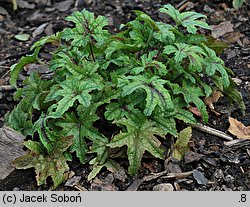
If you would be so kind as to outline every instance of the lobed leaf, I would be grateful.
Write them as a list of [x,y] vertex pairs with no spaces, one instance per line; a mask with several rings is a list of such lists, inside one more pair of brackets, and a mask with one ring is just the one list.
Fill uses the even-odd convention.
[[161,136],[165,136],[164,135],[161,129],[153,126],[152,122],[148,121],[144,122],[139,125],[133,122],[129,119],[124,119],[116,122],[123,125],[127,127],[127,132],[121,132],[112,139],[108,146],[112,148],[118,147],[122,147],[123,145],[127,145],[127,151],[129,162],[129,168],[128,170],[130,174],[134,175],[137,173],[140,166],[141,160],[144,153],[146,151],[150,152],[155,157],[163,159],[163,151],[160,147],[160,141],[154,136],[156,135]]

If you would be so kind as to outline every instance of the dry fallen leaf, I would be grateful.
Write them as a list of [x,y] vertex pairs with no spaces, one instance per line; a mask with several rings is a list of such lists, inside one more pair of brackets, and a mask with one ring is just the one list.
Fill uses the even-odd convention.
[[242,37],[244,37],[244,35],[237,31],[233,31],[235,32],[231,32],[224,35],[223,38],[227,43],[231,44],[236,42]]
[[241,138],[250,139],[250,126],[246,127],[244,124],[233,118],[229,117],[229,120],[230,126],[228,130],[231,134],[235,135],[237,138]]
[[223,35],[234,31],[233,29],[234,25],[230,22],[232,21],[226,21],[224,22],[223,22],[218,25],[212,25],[212,33],[211,35],[215,38],[217,38],[223,36]]
[[2,128],[0,128],[0,180],[4,179],[5,178],[15,169],[13,165],[12,166],[12,161],[19,157],[20,157],[24,155],[28,153],[23,150],[23,144],[25,137],[11,128],[5,126]]
[[188,109],[188,110],[197,116],[200,117],[202,116],[200,111],[199,111],[197,107],[192,107],[191,105]]
[[216,110],[215,112],[215,109],[213,105],[213,103],[216,103],[221,96],[222,98],[223,94],[219,91],[213,91],[213,93],[208,97],[204,98],[204,101],[207,106],[208,104],[208,106],[212,112],[213,112],[217,115],[220,115],[220,112],[219,114]]

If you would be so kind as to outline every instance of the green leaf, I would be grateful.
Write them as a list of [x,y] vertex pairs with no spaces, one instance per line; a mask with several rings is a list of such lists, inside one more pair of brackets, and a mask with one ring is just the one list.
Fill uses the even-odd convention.
[[233,0],[233,6],[236,10],[237,9],[241,8],[243,4],[245,1],[246,0]]
[[29,38],[30,37],[29,34],[19,34],[14,36],[17,40],[22,41],[27,41]]
[[72,40],[71,45],[75,47],[86,47],[88,43],[92,43],[91,37],[92,38],[93,38],[97,41],[97,45],[101,45],[103,44],[102,42],[106,40],[109,36],[109,32],[107,30],[103,30],[104,26],[108,25],[108,21],[106,17],[102,16],[99,16],[95,19],[94,14],[84,9],[81,12],[77,11],[72,14],[72,15],[67,17],[65,20],[70,21],[75,23],[75,28],[71,29],[70,28],[66,28],[62,33],[62,39],[66,40],[67,41]]
[[157,126],[162,129],[165,135],[170,134],[176,137],[178,136],[178,133],[176,129],[176,123],[173,117],[167,117],[161,116],[157,115],[159,116],[155,116],[151,119],[155,121],[156,125]]
[[134,10],[134,11],[137,16],[137,17],[136,19],[140,21],[143,21],[149,26],[153,29],[156,30],[158,30],[158,27],[154,20],[152,20],[152,18],[150,16],[143,12],[138,10]]
[[61,88],[58,90],[53,94],[49,94],[51,100],[57,100],[58,97],[61,97],[57,104],[56,103],[57,107],[55,113],[53,114],[62,115],[71,107],[72,107],[75,101],[78,100],[80,104],[81,104],[86,107],[87,107],[91,104],[90,103],[92,96],[88,93],[94,90],[99,89],[100,89],[98,85],[91,80],[87,80],[85,81],[78,77],[71,77],[66,80],[60,83]]
[[206,106],[202,99],[199,98],[204,96],[202,89],[186,81],[183,81],[182,83],[182,87],[179,89],[173,92],[177,94],[182,93],[187,104],[188,103],[194,103],[200,112],[201,112],[203,120],[206,122],[208,121],[208,114],[206,108]]
[[151,51],[147,54],[142,55],[141,57],[141,61],[140,66],[138,66],[134,68],[130,71],[132,74],[136,74],[136,75],[144,71],[149,70],[154,70],[156,74],[157,73],[161,75],[166,75],[168,71],[167,70],[165,65],[161,62],[154,60],[158,52],[158,51],[154,50],[156,51]]
[[[105,167],[111,172],[115,173],[116,172],[120,172],[125,170],[116,162],[110,159],[108,160],[104,163],[100,165],[93,165],[93,169],[92,170],[89,174],[87,180],[88,178],[88,181],[92,180],[93,178],[97,176],[97,175],[101,170],[104,166]],[[90,163],[91,164],[95,162],[96,161],[95,157],[94,160],[91,160]]]
[[152,122],[146,121],[145,123],[141,123],[141,126],[135,123],[128,119],[124,119],[116,123],[118,123],[126,126],[128,132],[121,132],[113,138],[108,146],[112,147],[110,148],[121,147],[127,144],[127,151],[129,163],[129,173],[134,176],[138,171],[142,157],[145,151],[150,152],[155,157],[163,159],[163,151],[160,147],[160,141],[154,136],[156,135],[161,136],[165,136],[164,135],[161,129],[153,126]]
[[92,126],[95,121],[99,119],[99,117],[95,114],[97,106],[92,106],[88,107],[78,106],[77,111],[77,115],[79,116],[78,120],[76,117],[73,113],[69,114],[66,114],[66,117],[62,120],[58,122],[57,123],[58,126],[62,127],[62,133],[66,136],[71,136],[71,134],[74,138],[74,141],[72,146],[71,147],[71,152],[75,152],[81,163],[85,163],[86,161],[86,154],[88,151],[87,143],[86,142],[86,138],[96,141],[94,140],[98,139],[96,142],[100,145],[104,145],[103,143],[106,141],[104,137]]
[[20,105],[18,105],[12,110],[8,116],[8,118],[7,125],[16,130],[20,132],[25,136],[27,135],[31,135],[32,133],[32,122],[28,113],[25,113],[22,109],[21,111]]
[[159,29],[159,31],[155,32],[154,33],[154,38],[165,44],[171,43],[175,41],[174,28],[173,26],[162,22],[156,22],[157,26]]
[[169,93],[167,89],[165,89],[163,85],[167,82],[167,81],[160,79],[156,76],[152,77],[151,79],[147,79],[143,76],[128,76],[127,78],[133,81],[128,85],[124,86],[123,89],[122,96],[126,96],[129,95],[138,89],[144,89],[147,95],[146,98],[146,103],[144,111],[145,116],[150,116],[157,105],[163,110],[165,110],[170,111],[174,109],[174,106]]
[[180,16],[182,26],[186,27],[188,32],[192,34],[195,34],[197,31],[197,27],[203,28],[206,29],[211,29],[209,25],[207,23],[196,19],[203,18],[208,18],[204,15],[199,13],[193,12],[182,12]]
[[224,89],[224,93],[225,95],[232,104],[233,102],[237,104],[240,108],[243,115],[245,115],[246,107],[243,100],[242,94],[235,88],[236,86],[235,82],[230,78],[230,85],[226,88]]
[[175,43],[175,46],[169,45],[165,46],[163,52],[164,53],[170,55],[168,54],[174,53],[174,58],[176,62],[181,62],[184,58],[188,57],[191,63],[200,65],[202,61],[201,55],[204,55],[205,53],[202,48],[201,48],[198,46],[192,46],[188,44],[182,43]]
[[221,74],[221,78],[222,84],[226,87],[228,87],[230,83],[229,81],[229,77],[227,72],[225,68],[223,60],[222,60],[218,57],[216,55],[214,51],[207,47],[205,47],[206,51],[207,52],[206,57],[203,61],[204,66],[205,64],[206,70],[207,75],[211,76],[215,74],[216,70],[217,71]]
[[27,86],[23,88],[19,88],[15,94],[14,95],[14,99],[17,100],[22,99],[19,104],[21,108],[24,112],[30,113],[34,109],[41,110],[42,108],[46,108],[45,103],[44,105],[44,100],[49,90],[53,83],[52,81],[48,80],[42,80],[36,72],[34,72],[30,74],[30,75],[23,83]]
[[30,50],[32,50],[36,48],[43,47],[45,44],[50,43],[58,45],[60,41],[60,38],[61,34],[62,33],[58,32],[57,33],[50,36],[42,37],[41,39],[34,43]]
[[168,5],[164,5],[163,8],[159,9],[160,12],[165,13],[171,17],[176,23],[180,22],[180,12],[174,8],[171,4],[166,4]]
[[210,36],[206,36],[207,40],[207,42],[205,42],[205,45],[216,52],[216,54],[221,54],[224,50],[225,49],[229,47],[229,45],[227,43],[214,38],[215,37]]
[[106,160],[107,156],[106,145],[108,143],[108,139],[96,129],[93,125],[94,122],[100,118],[96,115],[96,109],[99,105],[94,105],[87,108],[81,105],[79,105],[77,109],[77,112],[82,129],[82,135],[92,141],[92,143],[91,152],[96,153],[98,163],[102,164]]
[[71,114],[67,114],[65,119],[64,119],[56,124],[61,127],[62,127],[62,134],[64,134],[66,136],[73,136],[73,143],[71,147],[71,152],[76,152],[76,155],[79,159],[81,163],[85,163],[86,161],[86,154],[88,150],[86,142],[84,135],[84,126],[78,121],[73,113]]
[[41,142],[47,151],[48,154],[52,154],[54,149],[53,148],[53,144],[57,138],[55,133],[51,133],[51,132],[48,126],[47,125],[46,117],[42,114],[38,120],[33,124],[33,129],[32,127],[33,134],[33,136],[35,132],[37,132],[39,136],[39,138]]
[[16,82],[18,78],[19,74],[25,65],[32,63],[37,62],[38,58],[38,54],[41,48],[37,47],[32,55],[25,56],[27,57],[22,57],[19,61],[19,62],[11,66],[11,72],[10,83],[11,85],[16,87]]
[[181,25],[187,28],[187,31],[192,34],[195,34],[197,31],[197,27],[208,29],[210,29],[209,25],[207,23],[196,19],[202,18],[206,18],[206,16],[202,14],[194,12],[189,12],[191,11],[181,13],[172,6],[173,5],[168,4],[159,10],[160,12],[168,14],[172,19],[176,22],[177,26]]
[[18,169],[25,169],[33,167],[35,168],[37,184],[39,185],[45,184],[48,177],[52,177],[53,184],[52,189],[54,189],[64,181],[66,177],[65,174],[69,169],[68,165],[65,158],[63,154],[70,146],[72,143],[72,137],[64,137],[60,139],[55,143],[53,154],[49,155],[43,154],[43,148],[40,143],[30,140],[24,143],[26,147],[30,150],[29,154],[16,159],[14,162],[14,166]]
[[179,137],[177,139],[176,143],[174,145],[173,157],[179,160],[181,160],[185,154],[186,153],[189,151],[190,151],[188,144],[192,136],[192,128],[190,127],[188,127],[179,132]]
[[183,121],[186,123],[191,124],[196,124],[197,122],[195,118],[194,118],[192,113],[186,110],[182,109],[178,109],[178,111],[174,116],[175,118]]

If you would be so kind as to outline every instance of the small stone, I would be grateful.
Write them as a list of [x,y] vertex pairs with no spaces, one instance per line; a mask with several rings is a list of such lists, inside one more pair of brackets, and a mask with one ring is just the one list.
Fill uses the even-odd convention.
[[165,170],[171,173],[181,173],[182,171],[179,165],[175,164],[171,162],[170,162],[165,166]]
[[203,9],[204,12],[210,13],[214,13],[215,10],[211,8],[207,5],[205,5]]
[[206,185],[208,181],[202,172],[199,171],[195,169],[194,171],[193,169],[193,176],[199,185],[200,184]]
[[114,176],[112,174],[108,174],[106,178],[105,177],[105,182],[108,183],[113,183],[114,179]]
[[153,191],[174,191],[174,186],[173,188],[172,184],[168,183],[161,183],[163,184],[159,184],[153,187]]
[[222,185],[221,190],[226,191],[232,191],[232,189],[227,187],[228,186]]
[[217,169],[214,174],[214,176],[215,178],[220,179],[224,178],[224,174],[222,170],[221,169]]
[[69,186],[72,187],[79,183],[79,182],[81,178],[81,176],[74,176],[68,180],[67,181],[65,184],[65,186]]
[[224,182],[230,183],[234,181],[236,179],[231,175],[227,175],[228,176],[225,176],[224,180],[226,181]]
[[237,85],[241,85],[242,81],[241,79],[237,78],[232,78],[232,79]]

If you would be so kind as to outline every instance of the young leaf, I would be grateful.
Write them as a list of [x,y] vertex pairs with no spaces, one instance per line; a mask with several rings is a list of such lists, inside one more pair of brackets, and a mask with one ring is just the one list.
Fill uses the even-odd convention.
[[189,151],[190,151],[188,144],[192,136],[192,128],[190,127],[188,127],[179,132],[179,137],[177,139],[176,143],[174,145],[173,157],[179,160],[181,160],[185,154],[186,153]]
[[20,34],[13,36],[18,40],[23,41],[27,41],[28,40],[30,36],[27,34]]
[[129,173],[134,176],[138,171],[143,154],[146,150],[151,153],[155,157],[163,159],[163,151],[160,147],[160,141],[154,136],[156,135],[164,137],[164,135],[161,129],[153,126],[152,122],[148,121],[144,122],[139,125],[133,122],[129,119],[125,119],[115,122],[126,126],[128,132],[121,132],[113,138],[108,146],[112,148],[121,147],[126,144],[128,148],[127,152],[129,161]]

